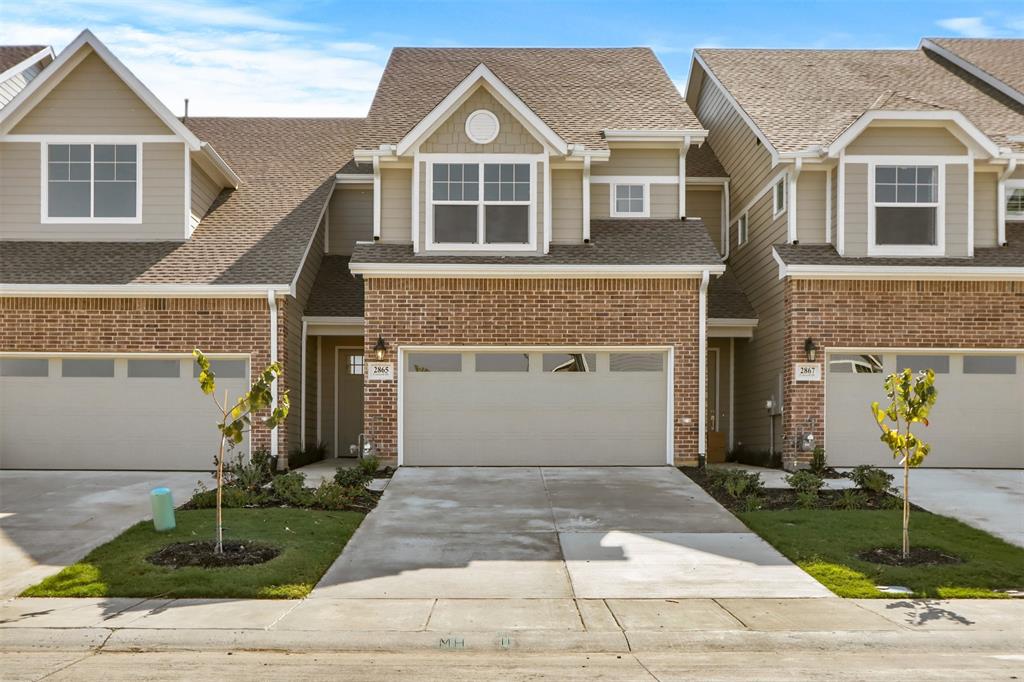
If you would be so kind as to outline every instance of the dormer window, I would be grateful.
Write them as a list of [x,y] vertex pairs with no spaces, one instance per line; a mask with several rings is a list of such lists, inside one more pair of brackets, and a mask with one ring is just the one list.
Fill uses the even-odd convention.
[[48,143],[44,145],[47,162],[43,188],[44,197],[42,223],[139,223],[141,214],[141,197],[139,177],[140,149],[137,144],[56,144]]
[[1024,187],[1008,187],[1006,211],[1006,219],[1014,221],[1024,221]]
[[612,203],[610,216],[615,217],[649,217],[648,184],[612,184]]
[[431,248],[458,250],[470,248],[488,248],[492,250],[535,248],[533,172],[532,163],[518,161],[508,162],[457,163],[437,162],[431,163]]
[[932,165],[873,165],[871,186],[873,205],[869,207],[869,254],[874,255],[941,255],[943,251],[941,202],[942,166]]

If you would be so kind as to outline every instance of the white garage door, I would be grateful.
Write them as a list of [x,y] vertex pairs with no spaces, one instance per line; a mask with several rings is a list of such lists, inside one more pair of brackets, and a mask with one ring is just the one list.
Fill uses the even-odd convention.
[[[157,470],[210,470],[218,447],[217,412],[209,396],[202,394],[194,377],[195,367],[192,358],[179,356],[131,357],[0,357],[0,464],[5,468],[38,469]],[[220,400],[226,388],[234,401],[248,383],[248,361],[244,359],[213,359]],[[248,442],[239,445],[238,452],[248,452]]]
[[886,446],[879,441],[879,432],[868,407],[873,400],[886,404],[882,386],[885,376],[906,367],[916,370],[930,368],[936,371],[937,404],[931,413],[929,427],[915,426],[914,432],[934,446],[923,466],[1009,468],[1024,467],[1024,356],[1001,354],[953,354],[923,351],[911,353],[828,354],[827,363],[826,390],[826,447],[829,464],[840,466],[867,464],[881,466],[897,466]]
[[495,466],[547,465],[663,465],[667,460],[669,356],[662,349],[619,351],[555,349],[548,351],[527,350],[426,352],[412,351],[403,353],[402,408],[403,465],[468,465]]

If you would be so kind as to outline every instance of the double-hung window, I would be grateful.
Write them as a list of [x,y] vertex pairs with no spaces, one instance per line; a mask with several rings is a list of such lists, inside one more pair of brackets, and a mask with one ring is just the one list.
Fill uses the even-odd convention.
[[140,146],[135,144],[58,144],[46,143],[46,164],[44,213],[43,222],[95,222],[99,223],[138,222],[141,216],[140,165]]
[[432,246],[439,249],[481,246],[496,248],[532,248],[535,244],[533,225],[533,171],[531,162],[518,162],[506,163],[433,163],[431,172],[432,226]]
[[777,181],[773,188],[773,220],[786,211],[786,189],[787,177],[785,175]]
[[612,184],[612,198],[611,217],[649,217],[648,184]]
[[[1013,221],[1024,221],[1024,186],[1016,186],[1008,184],[1006,191],[1006,219]],[[1015,183],[1020,181],[1014,181]]]
[[940,166],[928,165],[879,165],[874,167],[873,182],[873,204],[870,208],[873,225],[873,237],[870,244],[871,252],[878,254],[898,254],[919,255],[941,253],[943,248],[940,203]]
[[748,213],[742,213],[737,222],[737,241],[738,245],[742,245],[746,243],[748,239]]

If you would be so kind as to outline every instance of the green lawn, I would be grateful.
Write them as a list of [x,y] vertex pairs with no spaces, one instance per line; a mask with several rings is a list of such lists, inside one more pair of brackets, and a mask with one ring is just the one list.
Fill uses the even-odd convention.
[[79,562],[27,589],[22,595],[28,597],[151,597],[300,598],[306,596],[338,555],[362,520],[363,515],[355,512],[336,512],[301,509],[266,508],[262,509],[224,509],[225,539],[241,539],[258,541],[279,547],[282,551],[277,557],[261,565],[211,569],[192,567],[174,569],[149,564],[144,558],[167,543],[214,538],[215,511],[211,510],[177,511],[177,529],[168,533],[155,533],[151,522],[140,522],[111,541],[95,549]]
[[912,512],[910,531],[911,546],[930,547],[961,557],[965,563],[939,566],[905,567],[883,566],[859,560],[854,556],[862,551],[881,546],[899,547],[901,543],[901,511],[859,511],[802,510],[798,511],[757,511],[737,514],[749,527],[828,588],[841,597],[862,598],[893,597],[877,591],[875,585],[901,585],[913,589],[915,597],[948,598],[991,598],[1004,596],[992,590],[1024,587],[1024,550],[950,518],[923,512]]

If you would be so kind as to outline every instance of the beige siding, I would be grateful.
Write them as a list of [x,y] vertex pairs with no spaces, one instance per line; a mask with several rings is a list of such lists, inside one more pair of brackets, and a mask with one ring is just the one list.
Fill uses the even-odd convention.
[[901,154],[912,155],[926,154],[935,155],[964,155],[967,149],[951,134],[943,127],[894,127],[868,126],[846,149],[846,154],[873,155],[897,155]]
[[722,213],[722,190],[718,187],[697,188],[689,187],[686,193],[686,207],[688,217],[699,217],[704,221],[709,237],[721,253]]
[[612,150],[608,162],[596,163],[592,166],[592,175],[597,176],[649,175],[678,176],[679,166],[679,151],[671,149],[647,149],[617,148]]
[[610,185],[606,183],[592,183],[590,190],[590,199],[591,207],[590,214],[592,220],[599,219],[606,219],[610,217]]
[[1024,166],[1020,166],[1011,174],[1010,178],[1016,180],[1024,180]]
[[0,85],[0,108],[4,107],[43,70],[38,62],[9,78]]
[[[319,422],[321,433],[321,441],[327,445],[328,456],[333,456],[335,452],[335,429],[336,413],[335,390],[335,371],[337,348],[342,347],[359,349],[363,348],[363,337],[323,336],[320,340],[320,371]],[[342,443],[337,452],[339,456],[348,457],[348,443]]]
[[975,248],[993,247],[997,245],[998,236],[997,223],[997,203],[998,173],[976,173],[974,183],[975,187],[974,210],[974,224]]
[[412,169],[389,169],[381,169],[380,175],[381,199],[381,242],[411,243],[412,205]]
[[373,203],[371,187],[358,187],[340,186],[333,194],[329,210],[329,254],[351,255],[355,242],[372,240],[373,232]]
[[[766,194],[751,206],[749,217],[749,241],[737,249],[735,227],[729,226],[732,250],[728,264],[747,294],[761,321],[752,340],[736,342],[735,411],[735,435],[737,443],[753,449],[769,448],[770,419],[764,407],[765,400],[774,395],[778,401],[778,377],[782,370],[783,356],[783,290],[771,249],[773,243],[786,240],[786,214],[773,221],[771,215],[770,194]],[[730,214],[734,223],[740,213],[766,185],[773,173],[770,155],[713,83],[705,80],[697,111],[698,118],[709,131],[709,141],[730,177]],[[781,444],[781,418],[774,417],[777,449]]]
[[0,143],[0,238],[52,240],[110,240],[185,239],[185,217],[184,145],[180,143],[147,143],[143,145],[142,170],[142,187],[143,197],[142,220],[141,224],[41,224],[40,143]]
[[[543,153],[543,147],[485,87],[481,86],[421,145],[420,151],[424,153],[525,153],[534,154]],[[473,142],[465,135],[465,122],[470,113],[480,109],[486,109],[495,114],[499,121],[499,133],[496,139],[490,143],[481,145]]]
[[945,229],[946,255],[952,257],[966,257],[968,252],[967,242],[968,238],[968,166],[964,164],[946,165]]
[[191,163],[191,213],[198,220],[204,218],[211,205],[220,193],[222,188],[214,181],[196,164]]
[[797,239],[802,243],[825,243],[826,176],[825,172],[804,171],[798,176],[796,201]]
[[88,56],[70,73],[10,131],[14,134],[171,134],[170,130],[94,52]]
[[650,202],[650,218],[655,219],[679,219],[679,190],[678,185],[653,184],[649,186]]
[[844,171],[844,206],[845,220],[844,224],[845,246],[845,256],[850,257],[863,257],[867,255],[868,164],[846,164]]
[[582,170],[552,170],[552,243],[582,243]]

